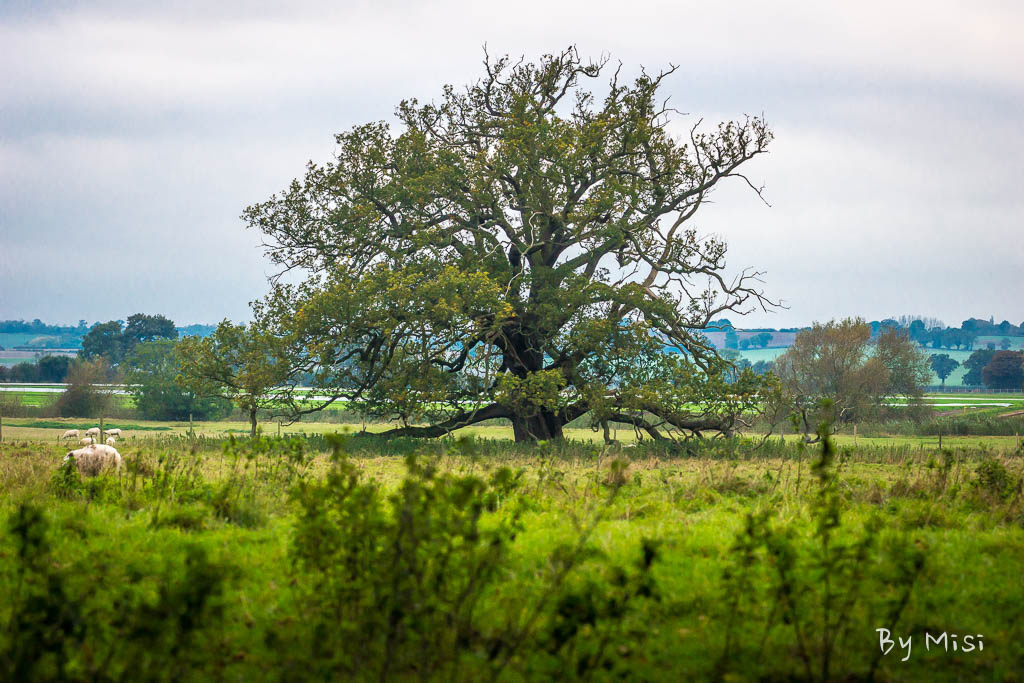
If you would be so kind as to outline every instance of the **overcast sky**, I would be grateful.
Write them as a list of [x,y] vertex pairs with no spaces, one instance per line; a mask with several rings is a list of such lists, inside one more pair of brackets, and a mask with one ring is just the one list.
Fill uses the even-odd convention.
[[766,187],[767,208],[741,182],[719,192],[694,220],[700,231],[722,235],[730,244],[729,266],[764,269],[766,293],[790,307],[770,315],[749,315],[738,325],[783,327],[857,314],[871,320],[916,312],[955,324],[972,315],[1024,321],[1021,281],[1024,258],[1024,4],[1016,0],[902,2],[748,1],[584,2],[284,3],[245,3],[37,2],[2,0],[0,4],[0,316],[66,323],[124,318],[135,312],[164,313],[180,324],[249,318],[248,302],[265,294],[271,266],[239,216],[247,205],[264,200],[303,173],[306,160],[328,161],[335,133],[368,120],[390,120],[401,98],[435,99],[445,83],[464,85],[480,76],[483,43],[492,52],[536,57],[575,44],[583,56],[609,55],[630,70],[680,65],[664,87],[674,107],[689,114],[680,125],[763,113],[777,136],[769,154],[750,163],[749,174]]

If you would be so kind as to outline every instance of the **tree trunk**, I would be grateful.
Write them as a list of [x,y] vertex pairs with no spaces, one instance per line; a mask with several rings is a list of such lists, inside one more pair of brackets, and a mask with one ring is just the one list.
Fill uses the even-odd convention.
[[249,413],[251,429],[250,434],[251,439],[257,437],[257,410],[255,407],[251,407]]
[[532,415],[528,416],[512,415],[512,420],[515,442],[546,440],[554,440],[563,438],[563,423],[562,418],[551,411],[543,409]]
[[[525,378],[544,369],[543,341],[540,336],[530,332],[528,326],[522,326],[508,334],[508,343],[503,348],[503,363],[513,374],[520,378]],[[562,415],[548,409],[529,406],[529,414],[515,414],[514,409],[511,418],[515,442],[530,442],[542,440],[553,440],[563,438],[563,425],[567,422]]]

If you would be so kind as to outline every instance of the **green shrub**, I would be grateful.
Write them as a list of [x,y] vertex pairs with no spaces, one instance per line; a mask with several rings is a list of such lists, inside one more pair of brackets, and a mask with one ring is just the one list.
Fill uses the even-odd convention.
[[55,472],[51,478],[50,487],[54,494],[59,498],[67,500],[77,498],[83,494],[84,489],[74,458],[66,458]]
[[[132,581],[114,581],[106,572],[114,570],[87,556],[73,563],[55,561],[49,539],[49,525],[41,509],[28,503],[18,506],[8,521],[8,540],[14,544],[13,559],[1,566],[6,592],[0,605],[0,678],[13,681],[118,680],[173,681],[206,669],[219,655],[216,642],[199,637],[217,627],[223,619],[221,596],[226,578],[226,570],[209,561],[202,547],[189,546],[182,561],[169,557],[160,572],[149,575],[128,569]],[[156,583],[155,596],[136,590],[136,585],[147,582]]]
[[[594,554],[587,542],[592,525],[585,526],[574,544],[558,547],[540,585],[530,592],[502,593],[512,572],[511,545],[520,530],[524,507],[518,495],[523,473],[499,467],[487,478],[441,473],[433,463],[409,455],[406,474],[395,492],[387,496],[375,481],[362,482],[358,469],[340,453],[343,444],[337,440],[334,465],[323,482],[299,481],[292,495],[299,509],[291,554],[299,589],[301,623],[287,633],[272,631],[268,636],[271,650],[290,653],[284,668],[301,667],[313,678],[476,680],[495,677],[509,666],[529,676],[570,671],[581,673],[612,667],[623,620],[636,599],[651,595],[649,570],[655,558],[654,544],[645,544],[641,566],[632,573],[606,565],[592,573],[593,580],[578,584],[567,579]],[[621,470],[613,471],[613,489],[621,487]]]
[[972,483],[975,488],[985,494],[1000,500],[1005,500],[1011,497],[1019,488],[1020,484],[1010,473],[1003,462],[994,458],[987,458],[978,463],[975,468],[975,477]]
[[520,523],[516,511],[484,527],[481,523],[484,512],[496,510],[500,501],[511,493],[519,481],[509,470],[500,470],[489,483],[477,478],[446,475],[410,456],[409,473],[396,493],[387,498],[374,482],[361,483],[357,469],[345,459],[339,459],[323,483],[301,483],[293,495],[300,509],[294,537],[293,559],[304,587],[304,612],[310,629],[301,660],[326,676],[361,676],[379,678],[416,674],[427,678],[455,666],[466,647],[492,648],[473,616],[479,600],[498,576]]
[[[743,531],[736,538],[723,574],[725,638],[715,669],[719,678],[734,672],[761,679],[795,678],[828,681],[841,672],[853,678],[873,678],[881,657],[877,648],[868,650],[861,635],[882,623],[891,628],[898,623],[924,565],[924,553],[903,538],[881,542],[882,522],[876,515],[858,530],[843,525],[843,500],[835,467],[835,450],[827,424],[818,430],[822,448],[811,469],[818,482],[810,508],[811,535],[803,533],[800,519],[776,524],[770,511],[748,514]],[[772,654],[784,648],[796,654],[791,658],[779,658]]]

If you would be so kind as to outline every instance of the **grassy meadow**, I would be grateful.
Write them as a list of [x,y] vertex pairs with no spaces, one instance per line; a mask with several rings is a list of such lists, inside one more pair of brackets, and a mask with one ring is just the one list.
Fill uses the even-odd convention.
[[[1014,437],[948,437],[940,450],[925,438],[838,435],[831,450],[786,439],[717,441],[687,449],[642,442],[619,429],[619,445],[605,446],[591,430],[572,430],[564,444],[513,445],[505,426],[482,427],[442,440],[382,442],[370,436],[332,437],[342,426],[318,422],[266,428],[269,439],[229,438],[246,427],[241,423],[176,423],[107,420],[126,431],[121,471],[85,478],[61,462],[67,447],[55,442],[63,428],[91,426],[91,421],[8,418],[0,448],[0,571],[11,588],[0,601],[0,661],[15,680],[275,680],[372,679],[511,680],[782,680],[1015,680],[1024,668],[1024,628],[1014,607],[1023,601],[1024,517],[1021,454]],[[924,643],[943,633],[983,646],[966,652]],[[910,656],[898,645],[883,655],[876,628],[912,640]]]

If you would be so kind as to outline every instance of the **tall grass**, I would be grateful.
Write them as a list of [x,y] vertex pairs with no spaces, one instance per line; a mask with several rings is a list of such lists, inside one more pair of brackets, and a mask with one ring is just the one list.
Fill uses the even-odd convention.
[[[1021,460],[982,449],[836,448],[826,435],[819,450],[795,442],[726,440],[676,445],[644,442],[634,448],[578,443],[526,445],[466,438],[419,442],[350,435],[255,439],[155,438],[127,446],[122,471],[84,479],[55,444],[7,445],[0,461],[0,502],[5,529],[0,542],[0,652],[1,678],[16,680],[374,679],[379,680],[778,680],[1004,678],[1024,664],[1024,629],[1011,606],[1024,601],[1024,590],[1014,578],[1024,552]],[[935,625],[972,629],[987,636],[984,656],[959,660],[932,653],[905,663],[879,653],[874,627],[917,633]]]

